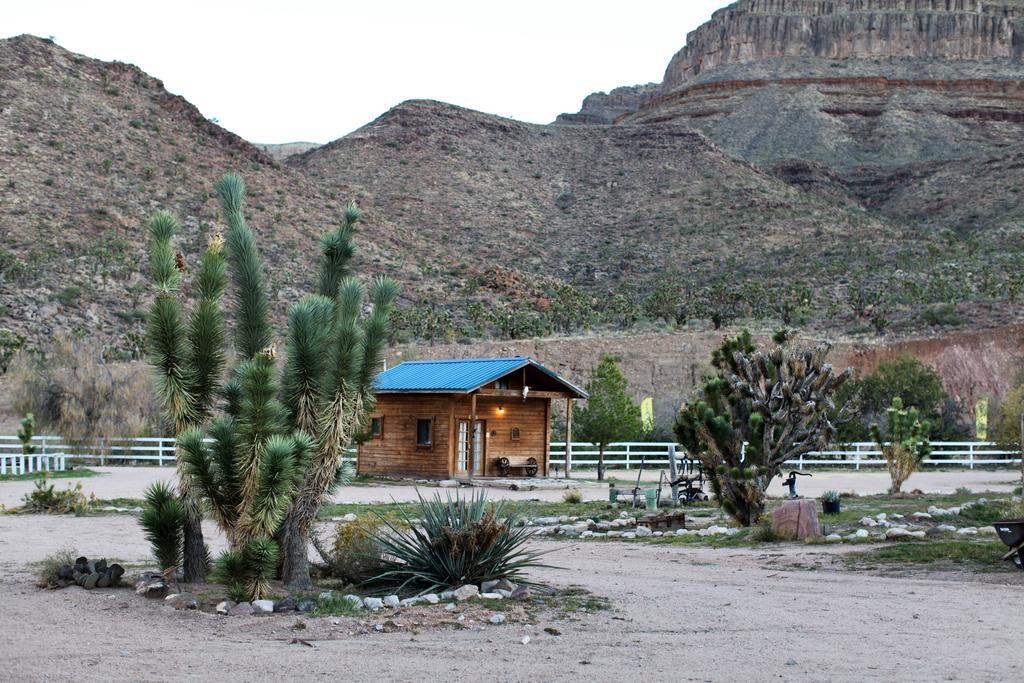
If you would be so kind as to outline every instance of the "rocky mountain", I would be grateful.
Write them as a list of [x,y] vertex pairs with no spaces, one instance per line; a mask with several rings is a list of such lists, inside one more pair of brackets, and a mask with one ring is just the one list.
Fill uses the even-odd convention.
[[254,145],[273,159],[280,162],[291,156],[303,153],[320,146],[318,143],[304,142],[294,142],[290,143],[270,144],[262,144],[258,143]]
[[1024,3],[1019,0],[743,0],[725,7],[687,37],[686,45],[671,59],[657,93],[644,98],[634,110],[615,119],[624,125],[681,121],[702,131],[721,148],[798,186],[830,196],[845,196],[872,211],[931,230],[953,230],[986,239],[1007,230],[1016,233],[1024,214],[1016,190],[1024,180],[1019,159],[1024,151]]
[[663,83],[618,88],[588,97],[579,113],[560,116],[551,126],[527,124],[427,100],[404,102],[352,134],[319,147],[252,145],[203,118],[195,108],[134,67],[76,56],[47,41],[26,36],[0,42],[0,331],[36,345],[59,330],[89,334],[122,354],[138,353],[144,300],[145,216],[160,207],[183,216],[182,251],[191,254],[219,220],[211,185],[223,170],[240,170],[250,185],[250,216],[267,256],[279,316],[305,290],[320,234],[331,226],[347,200],[356,200],[366,212],[360,266],[363,273],[390,271],[404,287],[398,340],[462,340],[660,327],[705,328],[735,320],[768,327],[786,322],[830,333],[870,336],[1016,322],[1020,317],[1023,210],[1018,194],[1024,174],[1023,0],[741,0],[716,13],[670,61]]

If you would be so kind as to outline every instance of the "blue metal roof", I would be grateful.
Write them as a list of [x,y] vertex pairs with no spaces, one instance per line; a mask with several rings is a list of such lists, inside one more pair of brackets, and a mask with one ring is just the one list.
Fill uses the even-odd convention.
[[565,386],[567,390],[580,398],[586,398],[586,392],[530,358],[525,356],[505,358],[433,360],[404,362],[378,375],[374,384],[376,391],[382,393],[420,392],[425,393],[469,393],[514,371],[529,365],[537,368]]

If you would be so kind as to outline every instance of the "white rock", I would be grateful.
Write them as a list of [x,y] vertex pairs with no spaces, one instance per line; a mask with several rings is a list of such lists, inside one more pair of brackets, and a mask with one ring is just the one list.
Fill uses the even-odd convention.
[[912,537],[922,539],[926,537],[926,532],[922,530],[917,531],[907,531],[908,535]]
[[593,537],[595,532],[594,532],[587,530],[588,531],[584,531],[580,534],[580,538],[588,538]]
[[479,588],[475,585],[469,585],[465,585],[458,588],[452,593],[455,600],[462,601],[467,600],[479,596]]
[[424,603],[426,601],[421,597],[412,597],[401,600],[400,605],[403,607],[411,607],[419,605]]
[[839,543],[843,541],[842,537],[838,534],[830,534],[825,537],[825,541],[828,543]]
[[627,539],[635,539],[636,537],[637,536],[635,532],[626,532],[622,534],[622,538]]
[[500,593],[494,592],[489,592],[487,593],[480,593],[479,596],[480,599],[501,600],[504,598]]
[[635,533],[636,537],[640,538],[652,536],[653,532],[650,528],[643,526],[637,526]]
[[400,598],[396,595],[388,595],[383,598],[383,606],[391,608],[396,608],[400,606],[401,602]]
[[343,600],[348,601],[353,607],[358,608],[363,608],[363,600],[360,596],[352,594],[348,594],[343,596]]
[[978,529],[974,527],[966,527],[958,529],[956,533],[959,535],[978,535]]
[[497,613],[492,615],[489,619],[489,623],[496,625],[505,623],[506,619],[504,614]]
[[904,519],[904,515],[896,513],[889,514],[889,518],[895,520],[900,520]]
[[936,527],[939,531],[947,532],[956,532],[957,528],[955,526],[947,524],[943,524]]
[[256,600],[251,602],[255,614],[267,614],[273,612],[274,604],[273,600]]
[[377,610],[382,608],[384,603],[380,598],[372,597],[368,597],[363,600],[363,606],[368,609],[373,610]]
[[448,590],[450,591],[443,591],[439,596],[440,600],[448,601],[454,599],[454,591]]
[[886,520],[888,516],[887,513],[881,512],[883,513],[879,513],[874,517],[879,521]]
[[998,532],[996,531],[995,527],[991,526],[984,526],[977,529],[979,535],[991,536],[995,536]]
[[870,517],[863,517],[859,522],[861,526],[869,527],[873,527],[877,526],[877,522]]
[[508,590],[499,588],[494,591],[503,598],[507,599],[511,596],[512,592]]
[[458,488],[460,483],[456,480],[442,480],[438,482],[438,487],[443,488]]
[[441,601],[437,594],[429,593],[422,596],[424,600],[429,604],[437,604]]
[[625,519],[629,517],[630,516],[629,512],[626,511],[620,512],[619,518]]
[[357,515],[353,513],[348,513],[341,518],[341,521],[348,523],[356,522],[358,519]]
[[914,519],[919,521],[924,520],[932,519],[933,517],[932,515],[926,512],[915,512],[910,516]]
[[526,645],[531,641],[530,636],[526,635],[520,640],[521,644]]
[[890,539],[905,538],[910,536],[910,532],[900,528],[889,528],[885,534],[885,538]]
[[444,609],[447,611],[454,611],[457,609],[457,605],[454,603],[449,603],[445,605]]
[[618,531],[610,531],[608,532],[607,533],[607,537],[610,538],[615,538],[620,537],[622,536],[622,532]]
[[869,538],[869,532],[865,529],[859,529],[853,534],[856,538],[860,539]]
[[219,614],[226,615],[231,608],[235,603],[228,601],[223,601],[218,603],[216,607],[216,612]]

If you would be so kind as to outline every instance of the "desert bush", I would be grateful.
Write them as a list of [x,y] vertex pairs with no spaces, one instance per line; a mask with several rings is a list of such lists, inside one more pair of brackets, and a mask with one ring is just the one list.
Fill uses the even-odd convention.
[[835,401],[839,407],[850,403],[856,404],[859,418],[839,425],[839,440],[844,441],[860,441],[871,439],[871,424],[885,425],[892,398],[899,396],[905,406],[915,406],[922,420],[928,422],[929,428],[928,436],[933,439],[954,439],[969,436],[969,428],[963,423],[961,407],[945,391],[941,378],[935,369],[910,355],[904,354],[892,360],[880,363],[876,372],[853,379],[838,390]]
[[382,528],[372,534],[384,553],[384,570],[369,580],[371,585],[396,588],[400,591],[417,591],[423,593],[491,580],[506,578],[524,585],[534,585],[522,575],[527,568],[545,566],[539,561],[543,553],[524,548],[533,532],[528,526],[518,526],[515,516],[502,517],[503,503],[489,504],[483,492],[465,499],[449,496],[443,501],[438,494],[431,501],[419,497],[418,524],[403,510],[402,515],[408,530],[380,516]]
[[56,514],[80,514],[87,511],[91,501],[85,496],[81,483],[77,483],[62,490],[56,490],[54,484],[47,484],[47,479],[44,477],[35,482],[34,489],[23,496],[21,511],[33,513]]
[[111,363],[86,340],[61,335],[39,353],[20,351],[11,362],[8,372],[15,411],[34,414],[37,431],[56,433],[73,443],[83,444],[114,437],[143,436],[160,433],[160,408],[152,396],[152,375],[144,365],[137,363]]
[[755,542],[764,543],[773,543],[782,540],[774,530],[769,519],[762,519],[753,529],[750,534],[750,539]]
[[36,585],[41,588],[53,588],[59,586],[59,572],[62,567],[70,565],[74,565],[77,554],[73,549],[64,549],[46,557],[37,564],[36,579],[37,577]]
[[564,502],[570,504],[574,505],[582,503],[583,498],[580,490],[573,488],[565,491],[562,497]]
[[382,551],[376,540],[375,533],[377,526],[376,521],[363,517],[354,522],[338,524],[330,555],[330,563],[326,570],[332,577],[355,583],[362,583],[385,570]]
[[176,568],[181,564],[183,533],[185,518],[184,508],[170,484],[162,482],[155,482],[145,489],[143,511],[138,520],[144,531],[145,537],[150,544],[154,555],[161,569]]

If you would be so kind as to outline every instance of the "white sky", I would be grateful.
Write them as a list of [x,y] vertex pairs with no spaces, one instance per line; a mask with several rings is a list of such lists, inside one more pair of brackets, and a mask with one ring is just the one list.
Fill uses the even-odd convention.
[[670,57],[684,45],[686,34],[731,0],[515,0],[499,3],[486,0],[368,0],[360,2],[182,0],[156,3],[139,0],[12,0],[4,3],[1,31],[4,37],[27,33],[53,38],[63,47],[90,57],[134,63],[225,127],[254,142],[331,141],[368,122],[401,101],[416,98],[434,99],[525,121],[548,123],[560,112],[578,110],[582,98],[591,92],[644,82],[660,82]]

